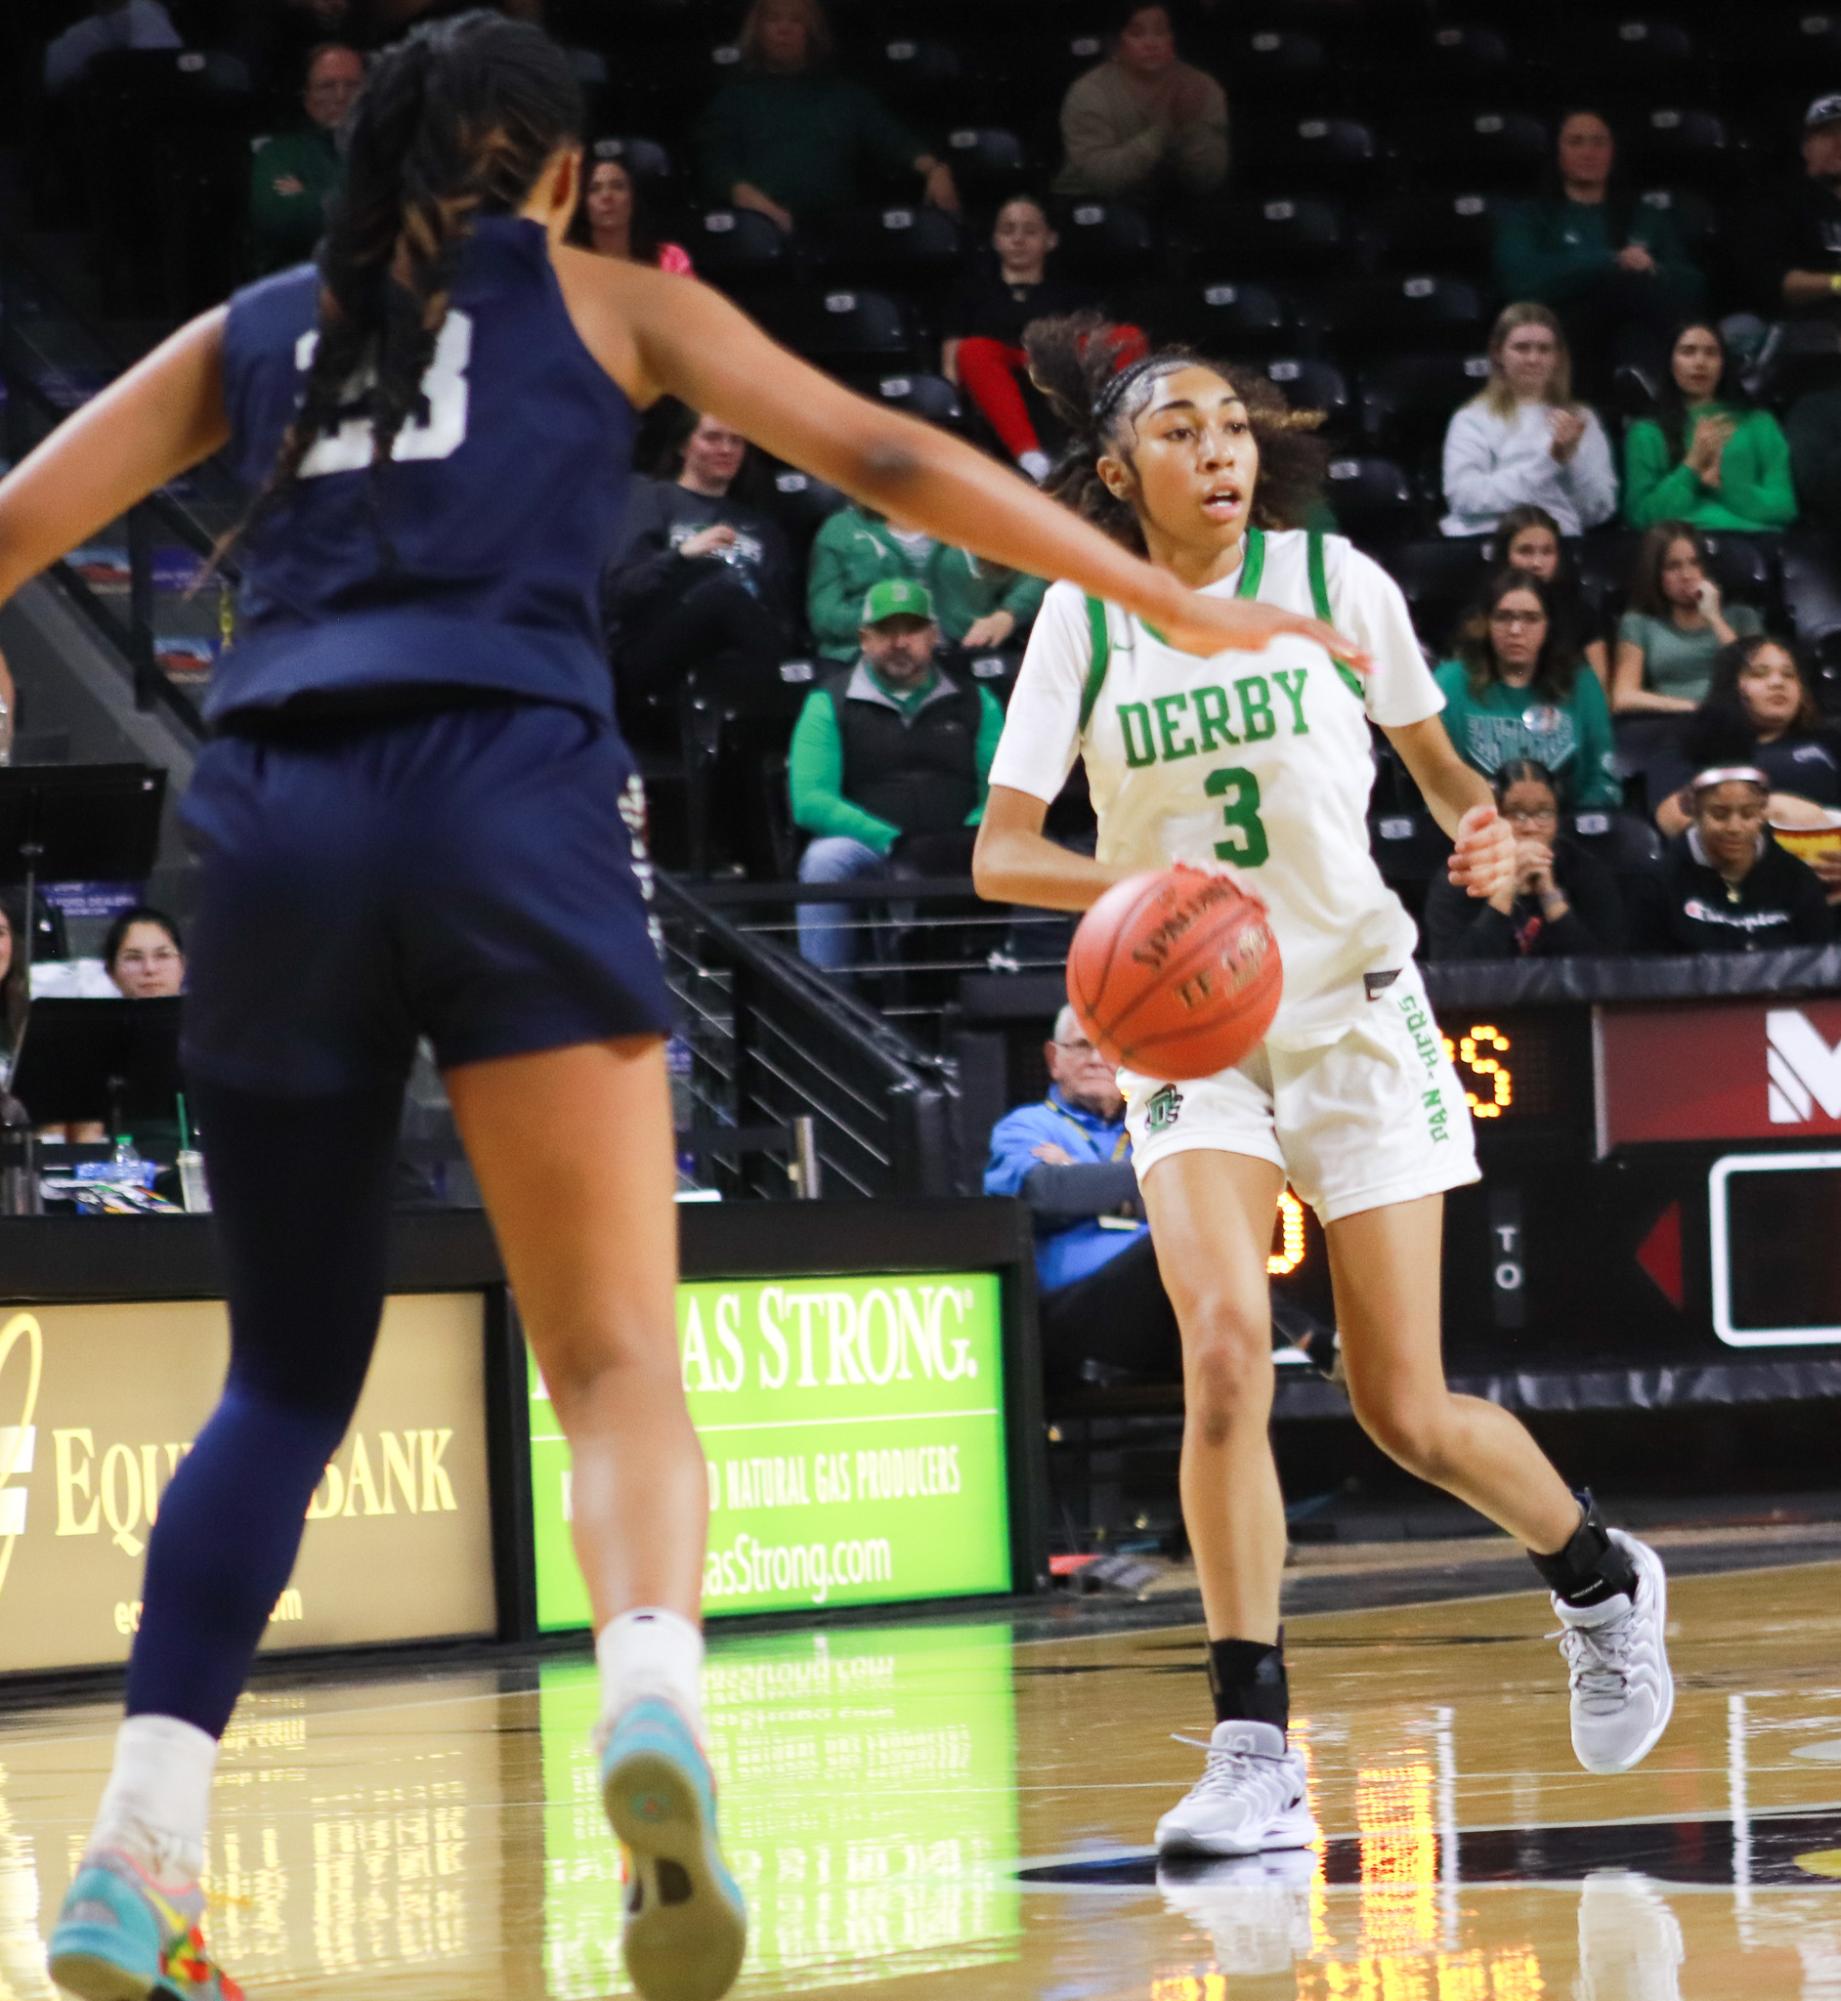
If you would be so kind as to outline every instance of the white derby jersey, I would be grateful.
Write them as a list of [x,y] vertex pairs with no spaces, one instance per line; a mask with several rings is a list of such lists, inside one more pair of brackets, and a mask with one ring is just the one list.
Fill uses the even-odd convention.
[[1230,651],[1205,659],[1177,650],[1139,619],[1059,581],[1045,595],[1010,703],[989,782],[1053,801],[1080,755],[1098,822],[1098,860],[1150,871],[1180,861],[1235,864],[1266,899],[1283,966],[1283,999],[1268,1040],[1302,1048],[1335,1040],[1367,1002],[1364,975],[1405,966],[1418,943],[1414,922],[1381,876],[1371,853],[1367,815],[1374,773],[1370,723],[1400,727],[1437,715],[1445,703],[1421,654],[1403,595],[1381,568],[1342,538],[1298,531],[1248,531],[1241,570],[1208,587],[1207,596],[1245,596],[1329,620],[1371,655],[1372,671],[1360,677],[1303,636],[1283,635],[1262,651]]

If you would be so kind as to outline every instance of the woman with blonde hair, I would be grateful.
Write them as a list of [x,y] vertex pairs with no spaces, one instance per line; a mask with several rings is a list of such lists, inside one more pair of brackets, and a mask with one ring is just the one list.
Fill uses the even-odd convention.
[[1443,485],[1449,511],[1441,526],[1447,536],[1478,535],[1494,532],[1506,511],[1529,504],[1545,508],[1565,535],[1578,535],[1610,519],[1617,508],[1617,488],[1610,447],[1595,413],[1572,397],[1570,353],[1559,320],[1546,306],[1525,302],[1508,306],[1497,319],[1489,343],[1490,375],[1482,393],[1456,412],[1447,431],[1443,459]]

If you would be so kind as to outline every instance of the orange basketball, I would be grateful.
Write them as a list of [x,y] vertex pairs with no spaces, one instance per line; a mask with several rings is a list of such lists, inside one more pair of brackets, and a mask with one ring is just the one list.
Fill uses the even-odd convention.
[[1263,909],[1226,878],[1194,869],[1173,868],[1131,877],[1113,886],[1086,912],[1075,933],[1068,961],[1068,996],[1085,1035],[1111,1062],[1149,1076],[1174,1082],[1202,1077],[1239,1064],[1265,1037],[1280,1003],[1282,976],[1279,951]]

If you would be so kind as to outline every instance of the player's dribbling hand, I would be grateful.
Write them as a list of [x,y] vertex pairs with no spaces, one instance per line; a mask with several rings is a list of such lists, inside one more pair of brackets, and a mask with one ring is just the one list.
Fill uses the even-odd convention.
[[1518,852],[1514,832],[1492,803],[1470,807],[1460,820],[1449,865],[1449,877],[1453,884],[1466,889],[1472,897],[1487,899],[1515,882],[1518,871]]
[[1314,641],[1342,663],[1361,673],[1369,670],[1369,656],[1326,622],[1252,599],[1218,598],[1183,592],[1178,604],[1158,623],[1165,638],[1176,649],[1205,658],[1227,651],[1259,651],[1280,637],[1293,634]]

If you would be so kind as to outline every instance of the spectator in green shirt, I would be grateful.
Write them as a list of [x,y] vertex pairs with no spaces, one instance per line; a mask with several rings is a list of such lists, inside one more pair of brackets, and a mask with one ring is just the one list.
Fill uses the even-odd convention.
[[1722,648],[1763,630],[1759,612],[1747,605],[1726,606],[1709,569],[1708,551],[1698,532],[1684,521],[1655,522],[1646,532],[1637,554],[1627,606],[1618,626],[1611,685],[1613,713],[1685,713],[1701,705],[1708,693],[1715,663]]
[[715,203],[756,210],[787,232],[862,201],[867,194],[865,168],[920,176],[919,198],[956,214],[960,205],[950,169],[865,87],[839,76],[828,67],[833,41],[819,0],[754,0],[740,34],[741,74],[719,91],[698,122],[694,135],[706,196]]
[[1465,761],[1492,781],[1505,762],[1528,758],[1547,767],[1569,810],[1621,804],[1621,788],[1614,770],[1612,725],[1603,689],[1577,650],[1557,629],[1547,586],[1529,573],[1511,569],[1496,574],[1483,595],[1481,621],[1460,640],[1458,657],[1437,669],[1436,681],[1447,702],[1441,717],[1453,744]]
[[1672,343],[1668,376],[1659,393],[1657,416],[1633,422],[1625,441],[1624,511],[1628,525],[1643,529],[1663,520],[1679,520],[1702,530],[1753,533],[1783,530],[1798,517],[1788,442],[1772,413],[1752,405],[1736,382],[1728,382],[1728,356],[1719,329],[1710,323],[1692,322],[1680,329]]
[[301,130],[272,137],[255,152],[251,168],[249,220],[252,264],[259,273],[280,269],[309,259],[323,232],[328,206],[343,184],[344,162],[336,137],[364,85],[364,63],[355,49],[329,42],[316,48],[309,57],[302,99],[307,121]]
[[1022,645],[1046,594],[1045,581],[992,564],[919,531],[907,529],[854,504],[827,518],[814,542],[808,576],[807,615],[819,656],[837,663],[856,659],[863,596],[879,580],[901,577],[927,586],[945,639],[964,653]]
[[1587,392],[1602,394],[1616,365],[1632,361],[1659,374],[1669,329],[1705,305],[1705,279],[1691,261],[1670,209],[1639,201],[1614,178],[1615,140],[1605,119],[1583,108],[1568,115],[1559,127],[1555,168],[1547,189],[1535,199],[1506,206],[1497,217],[1494,251],[1496,278],[1505,298],[1545,303],[1561,316]]
[[[788,773],[792,821],[811,837],[798,865],[801,883],[834,884],[890,875],[968,873],[974,832],[982,816],[991,768],[1002,729],[1002,709],[986,689],[954,679],[934,659],[939,633],[930,592],[912,579],[892,578],[873,584],[862,605],[856,664],[833,675],[807,698],[792,736]],[[796,909],[801,954],[826,971],[846,972],[858,959],[857,905],[805,902]]]

